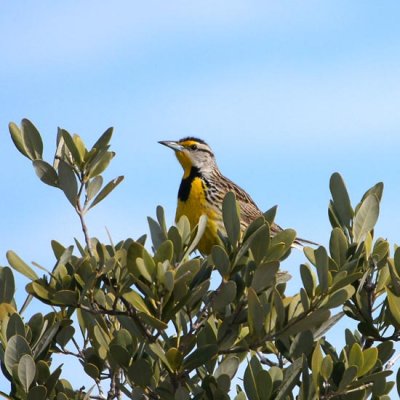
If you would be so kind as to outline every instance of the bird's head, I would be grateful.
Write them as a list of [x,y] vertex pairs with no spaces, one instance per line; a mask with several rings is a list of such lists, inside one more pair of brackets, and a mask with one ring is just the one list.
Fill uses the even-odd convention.
[[216,164],[214,155],[211,149],[207,143],[200,139],[192,137],[186,137],[177,141],[160,141],[159,143],[164,145],[174,150],[177,157],[184,170],[184,175],[188,175],[193,167],[197,169],[202,174],[206,175],[216,168]]

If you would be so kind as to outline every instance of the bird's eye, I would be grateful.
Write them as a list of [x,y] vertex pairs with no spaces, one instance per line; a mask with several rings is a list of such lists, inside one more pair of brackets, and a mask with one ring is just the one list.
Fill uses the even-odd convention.
[[197,150],[197,148],[198,148],[196,144],[194,144],[190,146],[191,150]]

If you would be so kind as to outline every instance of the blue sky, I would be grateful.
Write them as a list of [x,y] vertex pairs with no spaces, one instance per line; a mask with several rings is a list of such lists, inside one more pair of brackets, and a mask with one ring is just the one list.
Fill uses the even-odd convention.
[[[165,206],[169,223],[173,222],[181,170],[171,152],[156,142],[190,136],[202,137],[213,147],[222,172],[247,190],[262,210],[279,203],[277,222],[284,226],[295,228],[301,236],[327,244],[330,232],[327,214],[329,176],[335,171],[341,172],[347,183],[353,202],[358,201],[365,190],[380,180],[385,182],[385,191],[376,234],[387,238],[393,243],[400,242],[398,203],[400,192],[398,153],[400,146],[400,51],[399,2],[347,1],[246,1],[212,2],[154,1],[146,2],[90,0],[62,2],[29,0],[24,2],[3,1],[0,5],[0,98],[0,153],[2,192],[0,243],[0,264],[6,265],[5,251],[12,248],[27,261],[34,260],[51,269],[54,261],[50,246],[51,238],[69,245],[75,236],[82,239],[78,219],[61,192],[40,183],[26,159],[17,152],[10,140],[7,125],[9,121],[19,122],[24,116],[30,118],[42,133],[47,157],[53,154],[57,125],[79,135],[90,145],[109,126],[116,127],[111,147],[118,153],[106,175],[109,179],[122,174],[127,178],[112,195],[88,216],[88,225],[92,235],[107,241],[106,225],[115,241],[147,232],[146,215],[154,216],[157,204]],[[285,267],[296,272],[302,254],[298,254]],[[22,299],[25,281],[19,278],[18,299]]]

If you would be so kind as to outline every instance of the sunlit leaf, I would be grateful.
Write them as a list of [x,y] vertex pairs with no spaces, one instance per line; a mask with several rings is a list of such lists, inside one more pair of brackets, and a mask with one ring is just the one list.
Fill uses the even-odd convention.
[[[118,177],[109,182],[100,192],[89,206],[89,209],[92,208],[100,202],[107,196],[123,181],[124,177],[125,176],[118,176]],[[98,178],[99,177],[95,177],[94,179]]]
[[375,194],[369,194],[362,203],[356,214],[354,218],[353,229],[354,241],[358,243],[362,241],[367,233],[373,229],[378,218],[379,212],[379,201]]

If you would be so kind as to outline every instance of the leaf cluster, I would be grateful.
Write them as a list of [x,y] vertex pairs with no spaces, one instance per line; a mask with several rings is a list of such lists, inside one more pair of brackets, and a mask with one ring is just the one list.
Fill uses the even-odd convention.
[[[35,399],[44,393],[50,399],[70,399],[91,398],[95,387],[98,393],[95,398],[168,399],[228,399],[233,395],[237,400],[300,399],[388,399],[395,382],[388,380],[393,368],[394,343],[399,340],[400,318],[400,250],[396,249],[392,258],[389,243],[382,238],[374,239],[374,228],[378,218],[383,185],[379,183],[366,192],[359,203],[353,208],[342,177],[336,173],[331,176],[330,186],[332,197],[328,212],[332,226],[329,247],[304,248],[305,261],[300,267],[302,287],[293,295],[286,295],[286,282],[292,277],[280,269],[283,259],[288,263],[297,232],[288,228],[270,237],[277,207],[269,210],[251,223],[242,235],[240,229],[240,213],[233,193],[228,193],[223,203],[223,218],[226,231],[208,256],[197,256],[193,253],[206,228],[207,218],[203,216],[194,228],[184,215],[174,226],[167,227],[163,208],[158,206],[155,219],[148,217],[151,244],[146,245],[146,236],[108,244],[89,237],[83,217],[101,195],[98,178],[112,157],[108,145],[111,134],[107,130],[89,152],[80,138],[59,130],[55,163],[40,176],[44,182],[61,188],[77,211],[85,233],[85,242],[66,247],[55,241],[51,242],[56,263],[41,277],[11,250],[7,254],[9,266],[28,277],[27,293],[53,310],[44,316],[36,314],[26,323],[14,300],[14,277],[9,267],[0,269],[0,358],[5,376],[11,383],[11,398]],[[51,359],[57,353],[75,357],[93,383],[93,388],[74,390],[61,376],[61,365],[51,372]],[[10,124],[12,138],[19,151],[34,162],[41,161],[42,147],[36,128],[24,119],[21,129]],[[341,317],[356,321],[357,330],[344,332],[345,346],[338,350],[327,340],[328,333]],[[102,395],[105,382],[111,382],[107,396]],[[243,376],[238,380],[241,363],[245,366]],[[80,204],[80,193],[86,193],[84,203]],[[72,175],[78,187],[76,194]]]

